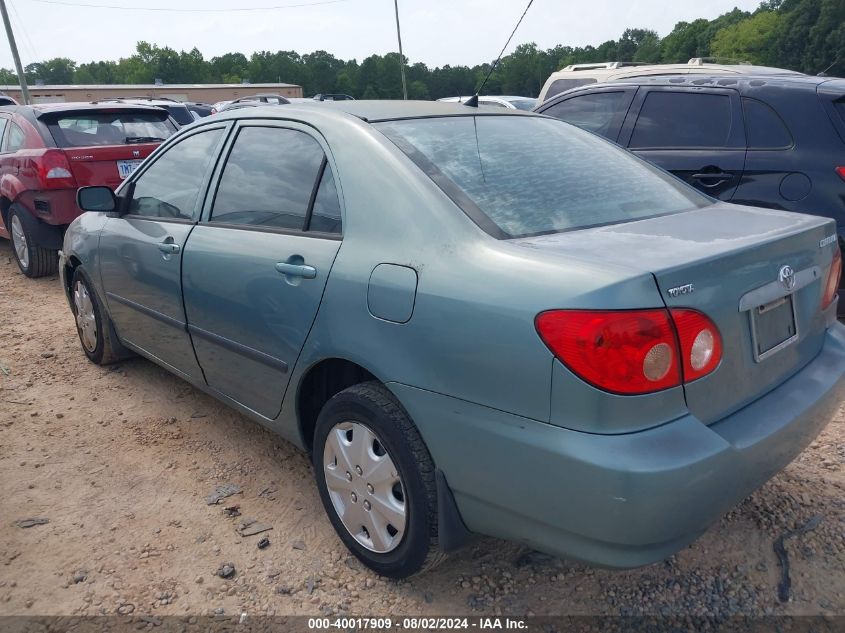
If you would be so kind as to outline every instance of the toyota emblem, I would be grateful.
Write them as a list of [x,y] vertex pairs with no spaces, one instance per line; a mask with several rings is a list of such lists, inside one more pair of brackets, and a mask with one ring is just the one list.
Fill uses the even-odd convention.
[[781,283],[788,291],[792,291],[795,286],[795,273],[792,267],[788,265],[781,266],[779,273],[778,278]]

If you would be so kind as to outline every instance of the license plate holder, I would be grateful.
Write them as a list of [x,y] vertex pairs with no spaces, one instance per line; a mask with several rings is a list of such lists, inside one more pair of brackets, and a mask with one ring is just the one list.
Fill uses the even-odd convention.
[[753,351],[756,363],[764,360],[786,347],[798,339],[798,327],[795,303],[795,296],[791,294],[780,298],[761,306],[757,306],[750,310]]
[[119,160],[121,161],[116,161],[119,175],[121,179],[124,179],[131,175],[143,161],[141,160]]

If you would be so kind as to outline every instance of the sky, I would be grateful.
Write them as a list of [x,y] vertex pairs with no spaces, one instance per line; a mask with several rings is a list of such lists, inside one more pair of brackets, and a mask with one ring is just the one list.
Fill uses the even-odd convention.
[[[373,53],[382,54],[397,50],[394,0],[6,0],[23,64],[58,57],[68,57],[80,63],[130,56],[140,40],[179,50],[199,49],[207,59],[228,52],[241,52],[248,56],[258,50],[294,50],[302,54],[323,49],[342,59],[363,59]],[[627,27],[651,28],[663,37],[680,21],[689,21],[702,17],[711,19],[736,7],[752,11],[760,0],[579,0],[535,0],[509,48],[534,41],[543,49],[559,44],[581,46],[618,38]],[[398,0],[404,52],[412,63],[422,61],[430,66],[478,64],[495,58],[525,8],[526,0]],[[0,67],[14,67],[7,42],[0,46]],[[184,12],[108,9],[103,6],[180,9]],[[279,10],[233,11],[229,9],[286,6]],[[213,9],[217,12],[186,12],[198,9]]]

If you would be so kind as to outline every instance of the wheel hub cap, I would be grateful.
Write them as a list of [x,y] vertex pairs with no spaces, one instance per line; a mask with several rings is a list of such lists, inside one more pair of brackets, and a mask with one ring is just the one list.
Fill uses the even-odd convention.
[[76,313],[76,320],[81,342],[87,351],[93,353],[97,344],[97,336],[96,319],[93,304],[86,287],[81,281],[77,281],[74,287],[73,296]]
[[21,223],[16,214],[11,218],[11,233],[13,245],[15,249],[16,255],[23,268],[29,268],[29,254],[27,240]]
[[349,421],[337,425],[330,431],[325,445],[323,463],[326,484],[334,508],[345,527],[357,542],[367,549],[377,553],[388,553],[400,544],[406,527],[407,511],[403,484],[393,461],[378,437],[371,429],[361,423]]

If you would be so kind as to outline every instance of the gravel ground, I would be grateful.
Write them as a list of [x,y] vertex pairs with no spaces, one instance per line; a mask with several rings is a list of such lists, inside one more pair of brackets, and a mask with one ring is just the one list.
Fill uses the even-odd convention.
[[[489,538],[480,539],[434,571],[406,581],[392,582],[363,569],[336,538],[319,502],[308,459],[290,445],[149,362],[138,359],[107,368],[96,367],[85,359],[57,279],[27,280],[13,263],[8,242],[0,240],[0,489],[0,615],[73,615],[122,614],[186,615],[231,614],[471,615],[475,614],[728,616],[733,615],[845,615],[845,410],[794,463],[711,528],[697,543],[661,564],[626,572],[592,569]],[[781,570],[773,545],[779,537],[802,526],[805,530],[783,541],[791,569],[792,593],[779,597]],[[235,529],[248,518],[271,525],[273,530],[243,538]],[[215,506],[204,499],[222,484],[234,484],[242,490]],[[227,563],[235,569],[228,579],[217,575]],[[228,516],[224,507],[239,506],[240,516]],[[48,522],[26,527],[25,519],[44,519]],[[266,549],[256,547],[262,536],[270,539]]]

